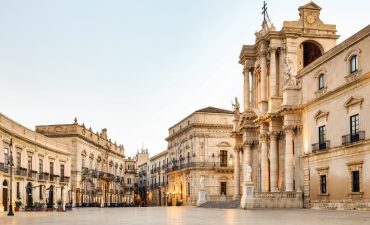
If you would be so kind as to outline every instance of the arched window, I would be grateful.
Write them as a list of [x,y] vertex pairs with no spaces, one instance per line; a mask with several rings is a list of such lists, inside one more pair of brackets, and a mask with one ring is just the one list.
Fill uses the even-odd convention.
[[353,73],[357,71],[358,69],[358,57],[357,55],[353,55],[350,59],[350,72]]
[[325,87],[324,74],[320,74],[318,78],[318,86],[319,90],[324,88]]

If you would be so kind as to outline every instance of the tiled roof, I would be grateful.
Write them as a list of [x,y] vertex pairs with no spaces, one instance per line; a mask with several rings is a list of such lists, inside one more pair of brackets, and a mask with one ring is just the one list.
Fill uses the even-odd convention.
[[233,114],[233,112],[229,110],[222,109],[209,106],[209,107],[204,108],[196,111],[195,112],[213,113],[218,113]]

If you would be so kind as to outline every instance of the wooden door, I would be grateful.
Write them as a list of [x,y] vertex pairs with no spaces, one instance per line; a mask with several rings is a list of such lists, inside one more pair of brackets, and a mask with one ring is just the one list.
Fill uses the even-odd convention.
[[3,201],[4,211],[8,211],[8,188],[3,188]]

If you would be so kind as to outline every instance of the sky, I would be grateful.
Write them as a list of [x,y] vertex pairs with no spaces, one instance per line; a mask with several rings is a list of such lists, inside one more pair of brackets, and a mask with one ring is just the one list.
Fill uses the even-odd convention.
[[[88,128],[92,127],[95,132],[104,128],[108,128],[108,135],[112,140],[125,146],[125,156],[134,156],[137,150],[143,146],[153,155],[167,149],[167,144],[165,139],[168,135],[168,128],[195,111],[208,106],[231,109],[231,101],[236,95],[241,101],[243,84],[242,66],[237,63],[242,44],[253,44],[255,39],[254,33],[260,30],[263,18],[261,14],[262,0],[185,0],[139,0],[135,1],[117,0],[66,0],[62,1],[44,0],[0,0],[0,79],[1,102],[0,112],[26,127],[33,129],[37,125],[73,123],[74,116]],[[339,43],[369,24],[370,16],[368,12],[370,1],[364,0],[351,1],[335,0],[318,0],[314,2],[322,7],[321,20],[326,23],[335,24],[340,35]],[[297,9],[310,1],[281,0],[277,1],[268,0],[269,17],[279,31],[284,20],[295,20],[299,18]]]

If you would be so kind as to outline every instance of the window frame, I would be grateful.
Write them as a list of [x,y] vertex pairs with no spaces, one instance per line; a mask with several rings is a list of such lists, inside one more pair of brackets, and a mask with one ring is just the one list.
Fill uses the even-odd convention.
[[349,60],[350,64],[349,62],[350,68],[350,72],[351,74],[357,72],[359,69],[358,56],[359,55],[355,54],[351,56]]
[[327,194],[327,176],[326,174],[322,174],[321,176],[320,174],[320,193],[323,194]]
[[318,77],[318,89],[321,90],[325,88],[325,78],[324,80],[325,76],[322,72]]
[[358,170],[355,170],[351,171],[352,180],[351,187],[352,185],[352,190],[350,190],[354,193],[359,193],[360,191],[360,171]]

